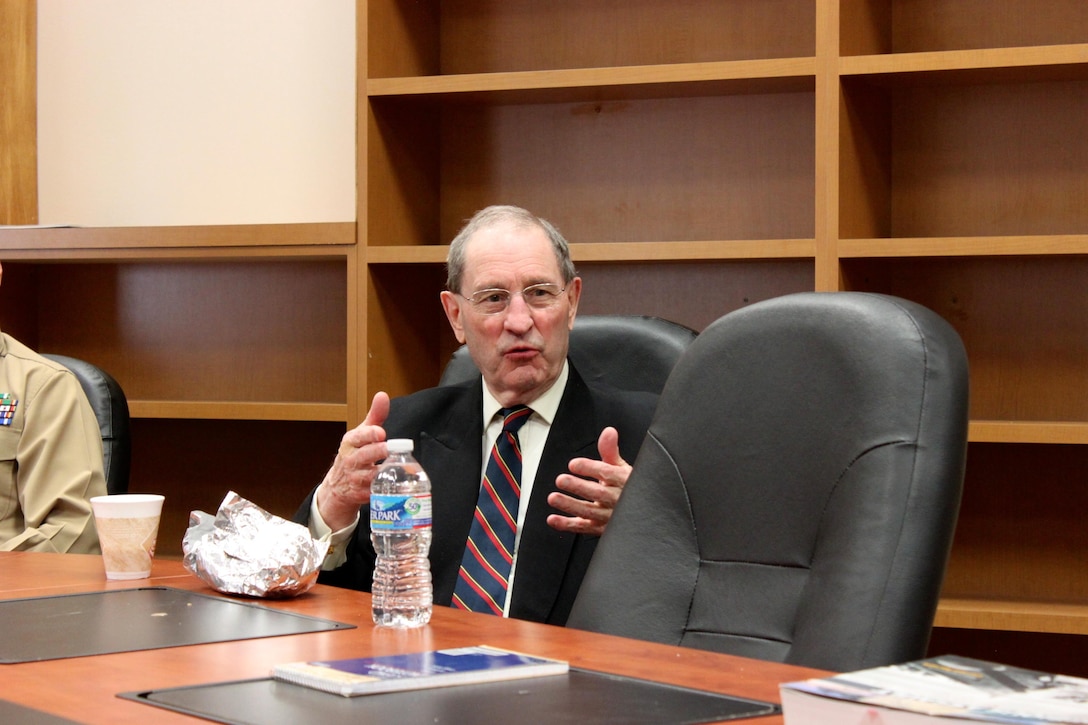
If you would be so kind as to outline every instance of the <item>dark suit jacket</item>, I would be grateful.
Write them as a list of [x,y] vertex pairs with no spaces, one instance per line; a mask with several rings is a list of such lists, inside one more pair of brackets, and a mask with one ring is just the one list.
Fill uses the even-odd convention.
[[[599,458],[596,445],[601,429],[610,425],[618,429],[622,457],[633,463],[650,422],[658,398],[654,394],[621,390],[601,385],[587,385],[571,364],[567,385],[542,454],[522,531],[510,611],[510,617],[564,625],[599,537],[558,532],[546,524],[547,515],[558,512],[547,504],[548,493],[556,491],[555,480],[573,457]],[[392,401],[390,414],[384,427],[388,438],[413,438],[415,456],[427,472],[432,482],[433,534],[430,556],[435,603],[448,606],[451,602],[478,495],[482,465],[482,386],[478,377],[470,382],[424,390]],[[364,511],[342,567],[320,574],[321,583],[369,591],[375,556]],[[296,514],[295,521],[307,521],[313,493]]]

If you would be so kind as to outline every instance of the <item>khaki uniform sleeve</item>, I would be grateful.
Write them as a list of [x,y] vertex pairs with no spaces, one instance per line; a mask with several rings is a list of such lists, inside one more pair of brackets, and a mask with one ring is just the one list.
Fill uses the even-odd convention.
[[15,426],[0,428],[0,504],[2,522],[0,526],[0,550],[85,553],[100,552],[89,499],[106,493],[101,436],[97,421],[78,382],[71,373],[40,367],[28,377],[23,400],[19,401],[22,430]]

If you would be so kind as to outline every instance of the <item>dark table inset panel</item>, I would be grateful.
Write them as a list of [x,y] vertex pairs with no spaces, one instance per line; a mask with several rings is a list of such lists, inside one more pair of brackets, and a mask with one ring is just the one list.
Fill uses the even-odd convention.
[[0,640],[0,662],[5,664],[132,651],[351,628],[352,625],[276,610],[253,603],[166,587],[151,587],[0,601],[0,617],[5,633]]
[[779,713],[778,705],[595,672],[572,669],[569,674],[511,681],[426,689],[348,698],[269,679],[246,680],[125,694],[121,697],[231,725],[272,725],[317,722],[327,725],[373,723],[468,725],[509,722],[587,725],[610,723],[626,725],[689,725]]
[[75,722],[67,719],[4,700],[0,699],[0,723],[26,725],[75,725]]

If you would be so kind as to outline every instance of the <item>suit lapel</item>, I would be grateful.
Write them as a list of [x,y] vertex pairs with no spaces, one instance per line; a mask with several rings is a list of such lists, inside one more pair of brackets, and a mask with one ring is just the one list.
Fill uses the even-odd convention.
[[433,524],[430,557],[435,578],[433,582],[435,602],[446,605],[451,601],[459,567],[477,501],[481,467],[482,389],[478,383],[451,404],[444,418],[420,433],[420,460],[424,462],[432,483],[432,504]]

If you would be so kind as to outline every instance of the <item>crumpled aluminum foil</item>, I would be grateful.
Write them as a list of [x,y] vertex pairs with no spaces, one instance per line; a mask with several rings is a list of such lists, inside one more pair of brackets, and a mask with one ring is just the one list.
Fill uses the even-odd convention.
[[313,539],[308,528],[271,514],[232,491],[225,497],[215,517],[201,511],[191,511],[188,528],[183,539],[183,564],[191,572],[217,591],[263,598],[289,598],[306,592],[314,585],[330,543]]

